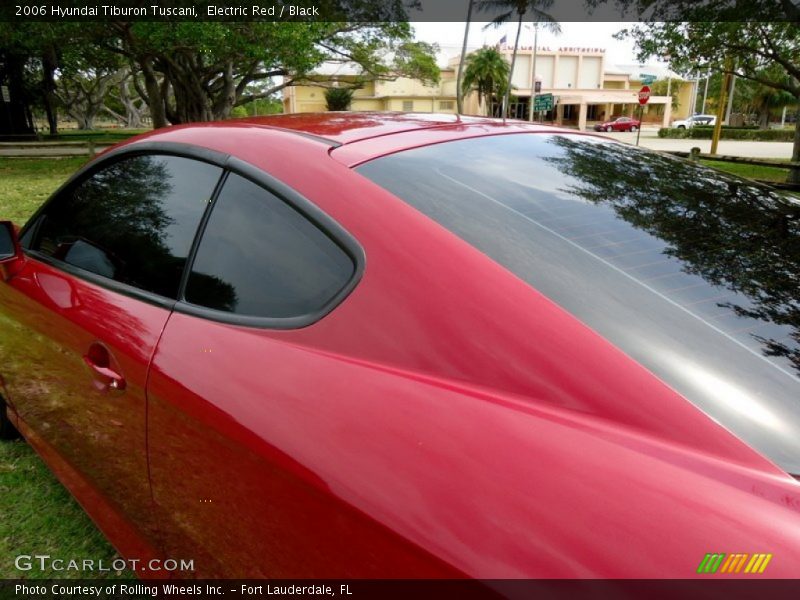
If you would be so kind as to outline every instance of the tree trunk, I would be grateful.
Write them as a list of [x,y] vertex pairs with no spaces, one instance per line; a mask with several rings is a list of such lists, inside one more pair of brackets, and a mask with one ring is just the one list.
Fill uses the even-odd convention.
[[6,77],[5,83],[9,89],[11,102],[2,104],[3,109],[0,113],[0,135],[7,134],[13,135],[22,134],[30,134],[34,132],[29,116],[30,112],[27,107],[30,100],[25,94],[24,71],[25,57],[3,52],[0,48],[0,60],[3,64]]
[[141,104],[137,106],[136,98],[130,94],[128,87],[129,81],[137,75],[127,71],[125,76],[120,82],[118,86],[119,94],[119,99],[125,109],[125,115],[124,119],[126,128],[141,128],[143,125]]
[[[795,131],[793,145],[792,162],[800,162],[800,97],[797,97],[798,102],[795,114]],[[800,184],[800,167],[795,166],[789,170],[788,182],[796,184]]]
[[474,0],[469,0],[468,10],[462,47],[460,60],[457,73],[457,114],[463,114],[463,95],[462,86],[463,70],[466,57],[466,53],[469,30],[470,26]]
[[168,125],[166,114],[165,99],[161,91],[161,87],[155,74],[151,61],[148,59],[138,61],[142,71],[145,83],[145,88],[153,126],[154,130]]
[[514,47],[507,85],[504,97],[502,109],[502,118],[507,118],[508,114],[511,89],[514,69],[522,26],[523,13],[519,13],[518,24]]
[[[185,56],[177,56],[168,61],[164,66],[164,76],[171,88],[174,105],[169,112],[175,117],[170,119],[173,123],[207,122],[213,120],[215,116],[209,91],[205,88],[197,71],[196,65],[192,65],[192,58]],[[224,90],[218,93],[224,94]]]
[[54,104],[46,92],[43,96],[43,102],[48,123],[48,129],[51,136],[57,135],[57,113]]
[[769,121],[770,111],[769,107],[762,107],[759,111],[759,129],[768,129],[769,125]]
[[222,90],[218,95],[218,100],[214,103],[213,118],[216,120],[221,120],[228,119],[235,104],[237,99],[236,88],[233,72],[233,66],[232,61],[228,61],[225,66],[223,77],[224,85]]
[[42,60],[42,68],[43,72],[42,83],[42,95],[44,107],[46,112],[49,130],[50,135],[57,135],[57,104],[56,85],[54,75],[57,64],[57,57],[54,48],[50,47],[43,53]]

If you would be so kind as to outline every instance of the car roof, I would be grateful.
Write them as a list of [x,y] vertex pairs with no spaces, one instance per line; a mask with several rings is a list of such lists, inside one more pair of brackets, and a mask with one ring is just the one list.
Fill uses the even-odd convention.
[[516,120],[505,120],[482,117],[447,114],[424,113],[382,112],[326,112],[324,113],[307,113],[287,114],[239,119],[231,122],[289,130],[317,137],[337,145],[342,145],[382,136],[437,128],[460,127],[471,125],[511,126],[523,124],[531,128],[552,130],[551,126],[538,125]]
[[120,146],[135,145],[146,142],[191,144],[230,154],[259,165],[265,144],[280,144],[285,154],[303,140],[301,153],[311,151],[314,146],[328,153],[342,163],[351,166],[382,155],[433,143],[480,136],[519,133],[565,133],[589,135],[570,129],[518,120],[456,115],[451,114],[385,112],[325,112],[275,115],[213,122],[193,123],[157,129],[123,142]]

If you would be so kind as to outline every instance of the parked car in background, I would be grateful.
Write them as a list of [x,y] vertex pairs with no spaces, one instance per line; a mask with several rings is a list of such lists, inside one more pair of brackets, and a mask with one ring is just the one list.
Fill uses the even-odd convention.
[[712,115],[697,114],[682,120],[677,120],[672,123],[672,128],[685,129],[690,128],[696,125],[713,126],[716,122],[716,117]]
[[[8,432],[15,425],[125,557],[193,559],[193,576],[212,578],[677,578],[704,577],[710,553],[758,553],[767,578],[794,578],[800,559],[800,470],[800,330],[796,291],[800,279],[799,206],[776,191],[699,165],[585,133],[520,122],[443,115],[327,113],[270,117],[161,129],[123,144],[95,159],[55,193],[18,233],[8,222],[0,224],[0,380]],[[725,577],[757,577],[750,569],[726,573]]]
[[595,124],[593,129],[596,131],[603,131],[607,132],[616,131],[637,131],[640,126],[640,121],[628,117],[619,117],[613,120]]

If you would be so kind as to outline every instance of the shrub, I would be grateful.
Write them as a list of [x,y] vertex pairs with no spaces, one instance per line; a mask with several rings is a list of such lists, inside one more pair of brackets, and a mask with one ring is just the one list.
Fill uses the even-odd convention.
[[328,111],[344,111],[349,110],[351,103],[353,94],[353,90],[349,88],[329,88],[325,91],[326,107]]
[[[789,142],[793,140],[794,136],[794,131],[785,129],[769,129],[765,130],[755,129],[751,127],[727,127],[723,126],[721,133],[721,139],[726,140],[774,141],[784,141]],[[661,128],[658,133],[659,138],[698,139],[711,139],[713,134],[713,127],[697,126],[689,129]]]

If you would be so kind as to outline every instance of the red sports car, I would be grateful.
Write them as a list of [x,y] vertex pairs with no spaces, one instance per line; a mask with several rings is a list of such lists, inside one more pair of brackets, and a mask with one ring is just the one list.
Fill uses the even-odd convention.
[[640,121],[628,117],[619,117],[613,120],[595,124],[593,129],[596,131],[603,131],[607,132],[616,131],[637,131],[640,127]]
[[584,578],[797,577],[800,556],[800,470],[800,229],[800,206],[777,192],[689,162],[585,134],[519,122],[447,116],[331,113],[281,116],[157,130],[105,153],[77,173],[18,231],[7,222],[0,229],[0,389],[5,402],[3,433],[17,427],[120,551],[149,576],[153,559],[191,560],[188,575],[207,577],[379,577]]

